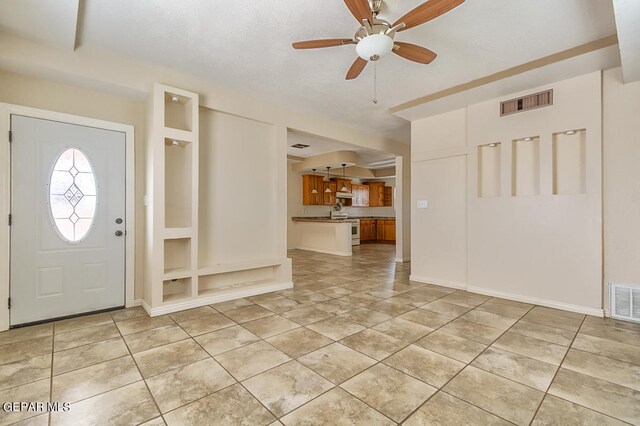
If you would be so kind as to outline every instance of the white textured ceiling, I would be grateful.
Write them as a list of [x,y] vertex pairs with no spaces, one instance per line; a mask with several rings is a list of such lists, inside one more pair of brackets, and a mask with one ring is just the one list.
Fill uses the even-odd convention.
[[79,0],[0,0],[0,31],[14,34],[24,38],[63,49],[73,50],[76,42],[76,27],[78,20]]
[[[378,62],[378,105],[372,104],[373,66],[369,66],[356,81],[344,81],[344,75],[356,56],[354,45],[302,51],[291,48],[292,41],[320,38],[351,37],[359,27],[341,0],[241,0],[85,0],[80,37],[81,47],[104,49],[207,78],[213,83],[298,109],[407,142],[410,138],[409,123],[388,112],[388,108],[425,95],[616,33],[611,0],[470,0],[443,16],[422,26],[398,34],[396,39],[426,46],[440,55],[431,65],[419,65],[393,55]],[[388,0],[381,17],[392,21],[423,1],[419,0]],[[52,29],[43,24],[29,29],[29,38],[45,39]],[[25,36],[20,25],[8,25],[4,16],[0,13],[0,29]],[[26,0],[0,0],[0,4],[17,4]],[[39,0],[50,4],[54,0]]]

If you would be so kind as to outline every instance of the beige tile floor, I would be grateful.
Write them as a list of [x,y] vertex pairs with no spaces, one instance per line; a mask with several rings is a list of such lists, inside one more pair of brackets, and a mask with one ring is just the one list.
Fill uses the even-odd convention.
[[225,424],[264,425],[274,424],[449,425],[495,424],[544,425],[569,424],[640,424],[640,326],[473,294],[441,287],[409,282],[409,264],[395,264],[392,245],[366,245],[356,248],[353,259],[293,250],[295,288],[150,319],[140,308],[99,314],[0,333],[0,401],[54,401],[71,403],[70,411],[44,414],[38,412],[0,413],[0,425],[15,423],[24,425]]

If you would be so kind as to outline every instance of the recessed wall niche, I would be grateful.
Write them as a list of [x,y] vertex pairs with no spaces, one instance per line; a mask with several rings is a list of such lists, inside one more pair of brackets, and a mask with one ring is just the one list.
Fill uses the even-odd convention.
[[191,227],[191,213],[192,175],[191,171],[192,167],[192,143],[170,139],[165,139],[165,227],[172,228]]
[[532,136],[512,141],[512,196],[526,196],[539,195],[540,191],[540,140],[539,136]]
[[497,197],[501,195],[501,143],[497,142],[478,146],[478,150],[477,154],[478,158],[478,197]]
[[164,127],[187,131],[192,131],[192,111],[191,98],[177,95],[169,92],[165,92],[164,97],[165,108],[164,109]]
[[555,133],[553,136],[553,195],[566,195],[586,193],[586,129],[581,129]]

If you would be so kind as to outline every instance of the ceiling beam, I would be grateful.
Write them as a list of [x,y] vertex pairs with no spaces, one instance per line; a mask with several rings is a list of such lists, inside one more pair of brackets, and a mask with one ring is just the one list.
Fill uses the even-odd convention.
[[514,76],[561,61],[617,44],[618,40],[617,35],[614,34],[607,37],[541,58],[490,75],[437,92],[433,93],[393,107],[389,111],[395,114],[405,110],[462,92]]
[[636,0],[613,0],[615,19],[618,35],[622,69],[624,83],[628,83],[640,81],[640,1]]

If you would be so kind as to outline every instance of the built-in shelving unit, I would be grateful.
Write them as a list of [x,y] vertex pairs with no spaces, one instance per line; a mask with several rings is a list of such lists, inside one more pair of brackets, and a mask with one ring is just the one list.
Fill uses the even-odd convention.
[[199,187],[202,180],[204,186],[213,185],[210,174],[200,174],[199,166],[202,161],[207,168],[209,157],[201,158],[199,98],[197,94],[156,83],[153,95],[149,100],[147,123],[149,128],[147,191],[147,257],[145,261],[145,280],[143,306],[151,316],[162,314],[291,287],[291,259],[267,257],[215,263],[217,258],[204,251],[200,253],[213,264],[199,265],[200,237],[206,243],[219,236],[206,231],[213,217],[208,213],[203,216],[204,226],[200,228],[199,215],[203,214],[199,201]]

